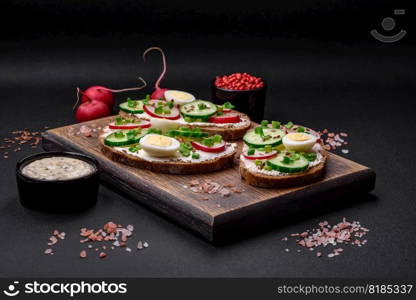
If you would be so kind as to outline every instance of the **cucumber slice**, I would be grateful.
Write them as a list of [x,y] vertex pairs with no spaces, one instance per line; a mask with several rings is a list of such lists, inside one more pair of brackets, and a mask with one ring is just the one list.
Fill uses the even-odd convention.
[[[107,136],[104,140],[104,144],[111,147],[125,146],[134,144],[138,143],[143,136],[147,133],[147,130],[141,130],[141,131],[132,129],[134,130],[123,130],[111,133],[111,134]],[[133,133],[136,132],[135,134]]]
[[211,116],[217,112],[217,106],[211,102],[202,100],[197,100],[192,102],[182,105],[180,109],[181,114],[185,117],[196,118],[200,118],[205,119]]
[[[263,136],[257,133],[256,133],[254,129],[250,130],[244,135],[243,140],[247,145],[255,148],[259,148],[263,147],[267,145],[276,146],[280,145],[282,143],[282,139],[285,134],[284,130],[269,128],[263,128]],[[269,138],[264,138],[264,137],[268,137]]]
[[282,151],[284,152],[279,153],[279,155],[272,159],[267,161],[267,165],[272,168],[272,169],[280,172],[289,173],[297,173],[305,171],[308,167],[309,166],[309,162],[305,157],[301,156],[295,157],[298,159],[292,159],[287,163],[283,162],[285,156],[287,156],[287,151]]
[[134,104],[132,107],[131,103],[129,107],[129,102],[127,102],[121,103],[119,106],[120,110],[121,110],[128,113],[135,114],[140,114],[144,112],[143,109],[143,101],[139,100],[134,100],[134,102],[130,102]]

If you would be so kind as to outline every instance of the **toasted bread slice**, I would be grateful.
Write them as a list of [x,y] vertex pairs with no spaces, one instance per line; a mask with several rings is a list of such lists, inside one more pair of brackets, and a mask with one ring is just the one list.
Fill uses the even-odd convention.
[[123,152],[115,150],[115,149],[104,144],[104,137],[100,136],[99,139],[99,143],[103,154],[112,160],[132,167],[149,170],[155,172],[162,173],[183,175],[190,174],[197,174],[213,172],[229,168],[234,166],[234,157],[237,151],[237,146],[232,152],[222,155],[219,153],[218,157],[214,157],[213,159],[193,162],[185,161],[151,161]]
[[240,165],[239,165],[241,177],[246,181],[246,183],[254,186],[266,188],[284,188],[294,186],[305,185],[316,181],[322,178],[325,172],[325,167],[328,156],[328,153],[323,150],[321,151],[322,157],[321,162],[317,165],[309,169],[304,172],[281,176],[276,176],[254,172],[248,169],[243,161],[240,160]]
[[[232,112],[239,114],[243,124],[237,127],[231,124],[221,126],[217,126],[213,123],[207,123],[207,126],[192,125],[192,123],[184,124],[179,125],[191,128],[196,127],[200,127],[204,131],[211,134],[217,134],[221,135],[223,139],[228,141],[233,140],[237,140],[242,138],[247,130],[251,127],[251,122],[249,117],[245,114],[235,111]],[[149,120],[149,118],[141,118],[133,114],[130,114],[123,111],[118,112],[122,118],[133,118]]]

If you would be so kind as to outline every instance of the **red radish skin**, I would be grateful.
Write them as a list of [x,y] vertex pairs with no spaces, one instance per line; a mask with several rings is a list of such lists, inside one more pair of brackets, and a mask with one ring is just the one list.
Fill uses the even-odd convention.
[[81,104],[77,109],[76,111],[76,115],[75,115],[78,122],[83,122],[100,118],[108,116],[111,114],[110,108],[103,102],[95,100],[93,100]]
[[92,86],[83,91],[77,88],[77,101],[74,107],[75,108],[79,102],[79,94],[82,94],[81,101],[83,103],[93,100],[99,101],[105,103],[111,110],[114,105],[114,98],[113,93],[116,93],[136,90],[140,90],[146,87],[147,83],[140,76],[139,79],[142,83],[142,86],[131,88],[121,89],[117,90],[108,88],[103,86]]
[[216,153],[223,152],[225,149],[225,142],[223,141],[218,145],[210,147],[199,143],[194,141],[191,141],[191,144],[195,149],[210,153]]
[[91,86],[81,93],[82,94],[81,101],[83,103],[90,101],[90,99],[92,99],[103,102],[109,106],[111,108],[112,108],[114,104],[114,100],[113,93],[105,87],[101,86]]
[[160,85],[161,80],[163,79],[166,73],[167,66],[166,62],[166,58],[163,50],[159,47],[151,47],[147,49],[146,49],[143,54],[143,60],[146,61],[146,57],[147,53],[153,50],[156,50],[160,52],[162,56],[163,69],[162,72],[157,80],[155,84],[155,89],[153,93],[151,95],[151,99],[165,99],[165,95],[163,94],[169,89],[165,88],[161,88]]
[[263,154],[253,155],[248,155],[246,152],[242,155],[247,159],[251,160],[264,159],[269,159],[275,157],[277,155],[277,151],[271,151],[273,152]]
[[211,123],[233,123],[239,123],[241,120],[239,115],[235,114],[227,113],[227,114],[219,116],[216,116],[210,117],[208,121]]

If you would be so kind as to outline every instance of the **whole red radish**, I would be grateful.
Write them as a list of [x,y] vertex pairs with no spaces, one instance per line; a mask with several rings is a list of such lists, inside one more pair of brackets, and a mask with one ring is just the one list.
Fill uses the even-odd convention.
[[145,62],[147,53],[153,50],[156,50],[160,52],[162,56],[163,69],[161,74],[160,75],[155,84],[155,89],[153,93],[151,95],[151,99],[165,99],[164,93],[169,89],[165,88],[161,88],[160,85],[161,80],[163,79],[166,73],[167,66],[166,65],[166,60],[165,55],[163,51],[160,47],[151,47],[147,49],[146,49],[143,54],[143,59]]
[[78,107],[76,111],[76,115],[75,115],[78,122],[83,122],[100,118],[108,116],[112,113],[108,105],[101,101],[93,100],[88,100],[88,102],[84,102]]
[[114,100],[113,93],[123,92],[143,89],[147,85],[145,81],[140,77],[139,78],[143,84],[139,87],[129,88],[117,90],[112,89],[102,86],[92,86],[83,91],[77,88],[77,93],[78,100],[74,107],[78,104],[79,100],[79,93],[82,93],[81,102],[84,103],[93,100],[99,101],[105,103],[111,110],[114,104]]
[[81,99],[82,103],[89,102],[91,98],[92,99],[103,102],[109,106],[110,108],[113,107],[114,103],[114,99],[112,91],[111,92],[108,88],[101,86],[92,86],[83,91]]

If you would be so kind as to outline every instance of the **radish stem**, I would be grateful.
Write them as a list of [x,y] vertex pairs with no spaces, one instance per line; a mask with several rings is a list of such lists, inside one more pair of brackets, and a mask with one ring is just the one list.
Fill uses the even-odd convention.
[[97,90],[105,90],[116,93],[121,92],[123,92],[135,90],[139,90],[145,88],[147,85],[146,81],[141,77],[139,77],[140,81],[144,84],[142,86],[133,88],[120,89],[118,90],[106,88],[101,88]]
[[156,82],[155,85],[156,89],[160,89],[160,83],[164,76],[165,76],[166,70],[166,60],[164,52],[160,47],[150,47],[144,51],[142,56],[144,61],[146,61],[146,57],[147,53],[153,50],[156,50],[160,52],[162,56],[163,70]]

